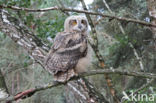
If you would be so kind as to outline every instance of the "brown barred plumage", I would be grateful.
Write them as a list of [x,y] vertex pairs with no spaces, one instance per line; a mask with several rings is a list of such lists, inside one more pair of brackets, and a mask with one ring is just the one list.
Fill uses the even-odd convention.
[[[55,38],[53,45],[50,51],[46,57],[45,62],[46,69],[51,73],[54,74],[54,78],[55,80],[60,82],[64,82],[68,80],[72,77],[78,75],[78,72],[82,72],[84,70],[81,70],[82,68],[85,69],[89,64],[90,63],[88,59],[90,59],[88,53],[87,33],[88,25],[87,21],[84,17],[80,16],[72,16],[68,18],[67,18],[65,22],[65,31],[63,32],[58,33]],[[76,19],[76,24],[74,25],[70,23],[75,22]],[[83,63],[85,63],[84,67],[83,64]],[[82,22],[83,20],[83,24]],[[81,61],[82,59],[82,63]],[[86,61],[88,62],[85,62]]]

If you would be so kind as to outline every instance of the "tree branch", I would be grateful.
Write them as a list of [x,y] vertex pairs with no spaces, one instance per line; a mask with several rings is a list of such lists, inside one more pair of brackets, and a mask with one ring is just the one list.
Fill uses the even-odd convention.
[[97,69],[99,70],[94,70],[85,72],[80,74],[79,76],[81,77],[82,75],[82,77],[86,76],[90,76],[100,74],[117,74],[122,75],[133,76],[137,77],[150,78],[156,79],[156,74],[150,73],[141,72],[133,71],[124,70],[114,69],[100,69],[102,70]]
[[8,8],[14,10],[20,10],[30,12],[44,12],[54,10],[60,10],[73,12],[82,13],[93,15],[98,15],[103,17],[107,17],[112,19],[116,19],[122,21],[132,22],[143,25],[147,26],[156,27],[156,25],[154,24],[142,21],[128,18],[122,17],[120,17],[109,15],[96,12],[92,12],[84,10],[80,10],[67,8],[60,8],[56,6],[54,7],[45,8],[41,9],[36,9],[22,8],[16,6],[12,6],[0,5],[0,8]]
[[[80,77],[80,79],[72,81],[69,81],[67,84],[69,90],[67,91],[71,91],[75,92],[74,95],[80,103],[87,103],[85,102],[90,103],[109,103],[105,97],[95,89],[92,88],[96,88],[89,82],[84,77]],[[88,97],[88,93],[84,93],[83,91],[88,91],[90,92],[89,95]],[[67,101],[67,103],[73,103],[73,101]],[[76,82],[78,82],[76,83],[80,85],[76,85],[75,81]],[[78,98],[82,98],[81,100]]]
[[7,11],[6,11],[2,9],[0,9],[0,29],[2,32],[6,34],[14,41],[19,45],[23,47],[27,50],[30,55],[30,57],[34,60],[35,60],[42,65],[43,65],[44,58],[45,52],[47,52],[49,49],[49,47],[44,44],[43,42],[34,35],[33,34],[28,28],[17,19],[13,17],[10,16]]
[[[111,70],[109,69],[106,69],[102,70],[94,70],[83,73],[82,73],[79,75],[80,77],[89,76],[100,74],[116,74],[123,75],[134,76],[139,77],[150,78],[154,78],[154,79],[156,78],[156,74],[148,73],[138,72],[134,71],[132,72],[124,70],[119,70],[115,69],[117,70],[113,69]],[[49,83],[45,85],[34,88],[27,90],[24,91],[17,94],[18,95],[7,97],[9,98],[3,99],[4,102],[4,100],[8,102],[13,101],[20,99],[23,99],[31,96],[35,93],[39,91],[55,87],[66,84],[67,83],[65,83],[51,82],[53,83]],[[71,78],[68,82],[72,80],[76,80],[80,78],[78,77],[73,77],[75,78]],[[0,101],[2,101],[1,99]]]
[[[15,96],[11,96],[6,98],[0,99],[0,101],[5,101],[9,102],[11,101],[15,101],[19,99],[24,99],[28,97],[30,97],[35,93],[39,91],[45,90],[51,88],[56,87],[62,85],[64,85],[70,81],[75,80],[77,80],[84,77],[89,76],[97,75],[102,74],[102,75],[105,74],[115,74],[122,75],[133,76],[138,77],[149,78],[156,79],[156,74],[148,73],[133,71],[124,70],[112,69],[100,69],[98,70],[93,70],[89,71],[79,74],[79,77],[74,77],[70,79],[70,80],[65,83],[56,82],[54,81],[45,85],[34,87],[36,88],[29,89],[22,92],[16,94]],[[144,88],[143,86],[142,88]]]

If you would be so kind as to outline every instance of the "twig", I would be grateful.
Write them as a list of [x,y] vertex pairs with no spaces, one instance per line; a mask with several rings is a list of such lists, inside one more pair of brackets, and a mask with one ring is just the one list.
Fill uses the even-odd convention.
[[147,87],[156,79],[151,79],[151,80],[136,90],[134,91],[134,95],[135,94]]
[[144,67],[141,59],[138,54],[136,50],[132,44],[133,43],[129,43],[129,45],[133,50],[134,54],[136,58],[139,62],[140,67],[141,71],[144,71]]
[[24,99],[28,97],[30,97],[35,93],[39,91],[48,89],[54,87],[56,87],[60,85],[63,85],[65,83],[51,82],[53,83],[49,83],[45,85],[38,87],[26,90],[15,95],[16,96],[11,96],[5,99],[1,100],[0,101],[6,101],[6,103],[10,103],[11,101],[15,101],[20,99]]
[[103,16],[102,18],[98,19],[94,24],[95,26],[99,24],[99,23],[105,19]]
[[105,0],[103,0],[103,2],[110,13],[113,14],[113,13],[109,6]]
[[13,10],[20,10],[30,12],[44,12],[52,10],[60,10],[74,12],[80,13],[84,13],[92,15],[98,15],[103,17],[107,17],[112,19],[116,19],[122,21],[132,22],[147,26],[156,27],[156,25],[154,24],[142,21],[128,18],[122,17],[120,17],[109,15],[96,12],[92,12],[84,10],[80,10],[67,8],[60,8],[56,6],[47,8],[40,9],[36,9],[22,8],[16,6],[12,6],[0,5],[0,8],[9,8]]
[[80,78],[79,77],[84,77],[89,76],[97,75],[102,74],[102,75],[105,74],[117,74],[122,75],[133,76],[137,77],[150,78],[156,79],[156,74],[148,73],[133,71],[122,70],[114,69],[97,69],[99,70],[94,70],[85,72],[78,75],[80,76],[78,77],[74,77],[70,79],[70,80],[65,83],[55,82],[49,83],[45,85],[30,89],[24,91],[19,93],[14,96],[10,96],[10,97],[4,99],[0,99],[0,101],[7,101],[7,102],[11,101],[15,101],[19,99],[24,99],[28,97],[30,97],[35,93],[39,91],[55,87],[62,85],[64,85],[68,82],[72,80],[76,80]]

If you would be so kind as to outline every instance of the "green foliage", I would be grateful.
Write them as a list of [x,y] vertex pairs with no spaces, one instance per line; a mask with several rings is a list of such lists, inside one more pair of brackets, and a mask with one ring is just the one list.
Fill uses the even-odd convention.
[[128,45],[129,39],[127,35],[121,35],[123,36],[115,35],[115,37],[120,43],[120,45]]
[[31,4],[31,0],[24,0],[26,1],[20,0],[0,0],[0,3],[3,4],[12,6],[17,5],[15,6],[25,7],[29,7]]
[[36,31],[39,33],[37,33],[39,37],[44,38],[46,38],[50,36],[53,38],[54,38],[56,33],[59,32],[63,31],[64,30],[63,26],[64,28],[64,21],[66,17],[62,15],[60,18],[60,16],[56,16],[52,18],[54,19],[46,20],[43,22],[43,21],[39,19],[38,18],[35,22],[37,26]]
[[[45,41],[46,41],[47,37],[51,37],[54,38],[57,32],[63,31],[64,21],[66,17],[65,15],[58,11],[47,12],[42,15],[42,13],[30,13],[23,11],[19,11],[13,15],[16,16],[20,18],[24,23],[25,24],[33,30],[37,35],[37,36],[41,38]],[[56,0],[47,0],[43,1],[39,0],[32,0],[34,1],[28,0],[24,0],[26,1],[20,0],[2,0],[0,1],[2,4],[11,5],[15,5],[20,7],[24,7],[28,8],[34,6],[38,8],[44,8],[58,5],[58,1]]]

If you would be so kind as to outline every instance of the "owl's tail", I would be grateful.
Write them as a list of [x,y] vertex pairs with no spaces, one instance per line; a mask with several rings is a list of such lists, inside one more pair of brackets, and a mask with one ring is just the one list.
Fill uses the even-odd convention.
[[68,71],[64,72],[59,72],[56,74],[54,74],[54,81],[61,82],[65,82],[72,78],[73,77],[79,75],[73,70],[75,69],[69,69]]

